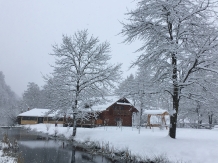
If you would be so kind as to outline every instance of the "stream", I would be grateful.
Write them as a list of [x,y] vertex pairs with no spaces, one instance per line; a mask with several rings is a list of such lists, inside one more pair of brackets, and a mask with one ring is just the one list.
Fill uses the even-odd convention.
[[[11,142],[15,140],[16,139],[17,140],[19,145],[19,149],[18,152],[20,152],[24,160],[24,163],[111,163],[113,162],[103,156],[97,155],[92,155],[83,151],[77,150],[75,148],[71,143],[66,141],[60,140],[46,140],[44,139],[48,136],[47,135],[31,131],[26,130],[21,128],[0,128],[0,139],[2,140],[4,134],[7,134]],[[64,148],[63,146],[64,143]]]

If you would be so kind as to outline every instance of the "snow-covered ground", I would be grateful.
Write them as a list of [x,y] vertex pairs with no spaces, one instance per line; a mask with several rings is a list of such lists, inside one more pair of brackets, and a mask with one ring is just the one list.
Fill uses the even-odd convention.
[[[0,163],[15,163],[15,158],[9,157],[8,156],[4,156],[3,152],[0,148]],[[1,142],[0,143],[1,148],[3,146]]]
[[[171,139],[168,135],[168,130],[160,130],[159,128],[149,129],[141,128],[140,135],[136,128],[126,127],[119,128],[115,127],[99,127],[95,128],[77,128],[77,134],[75,140],[82,142],[87,140],[92,141],[97,141],[102,144],[103,143],[109,143],[111,147],[120,150],[124,150],[128,148],[132,154],[142,157],[151,157],[161,155],[165,155],[172,161],[179,161],[191,163],[214,163],[218,162],[218,156],[217,152],[218,148],[218,130],[198,129],[177,129],[177,139]],[[72,128],[63,127],[59,126],[55,128],[55,125],[50,125],[38,124],[36,125],[30,125],[26,126],[33,130],[39,131],[40,132],[49,133],[49,135],[54,135],[55,131],[59,135],[63,135],[67,138],[70,138],[72,133]]]

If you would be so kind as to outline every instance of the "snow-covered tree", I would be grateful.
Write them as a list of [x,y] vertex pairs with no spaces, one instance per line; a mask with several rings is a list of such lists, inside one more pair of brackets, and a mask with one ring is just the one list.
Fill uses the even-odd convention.
[[0,124],[4,124],[5,125],[10,123],[11,125],[11,121],[13,123],[15,123],[17,114],[19,113],[19,111],[17,107],[18,99],[16,95],[6,83],[4,77],[5,79],[3,72],[0,71],[0,116],[1,120]]
[[115,94],[119,96],[120,98],[125,97],[126,97],[132,100],[134,106],[135,106],[138,99],[137,100],[136,88],[137,84],[133,75],[132,73],[129,77],[128,75],[127,78],[121,82],[115,90]]
[[140,106],[140,92],[143,92],[143,101],[144,105],[143,107],[147,109],[168,109],[170,104],[169,99],[170,96],[168,96],[158,88],[160,87],[152,88],[153,84],[151,81],[152,77],[153,74],[149,73],[152,71],[146,69],[144,64],[138,64],[138,68],[136,72],[135,77],[132,74],[129,76],[119,84],[118,88],[115,90],[115,94],[116,94],[121,97],[126,97],[132,101],[134,106]]
[[218,74],[212,75],[211,73],[207,73],[206,75],[205,73],[205,82],[201,84],[203,88],[202,90],[202,94],[204,94],[204,98],[205,97],[203,102],[199,103],[201,108],[203,108],[203,116],[206,121],[210,125],[210,129],[213,123],[213,119],[218,117],[218,92],[218,85],[216,81],[217,81]]
[[152,0],[142,0],[137,3],[138,7],[134,10],[127,13],[129,17],[127,23],[123,23],[123,28],[121,32],[126,38],[123,42],[131,42],[138,38],[142,42],[142,46],[137,51],[142,53],[135,62],[134,65],[143,64],[145,65],[146,69],[150,69],[153,76],[151,80],[155,86],[155,92],[158,87],[162,92],[168,92],[172,98],[172,109],[170,119],[170,125],[169,134],[171,138],[176,138],[176,131],[177,117],[179,109],[179,103],[181,98],[184,97],[189,98],[190,95],[188,90],[188,86],[194,84],[198,85],[205,76],[195,75],[199,71],[217,72],[217,61],[218,57],[217,52],[218,48],[218,31],[213,21],[215,14],[214,8],[215,4],[213,0],[158,0],[160,1]]
[[27,86],[27,90],[23,93],[23,102],[24,106],[23,107],[31,109],[34,108],[40,108],[42,107],[41,100],[41,92],[39,86],[33,82],[29,82]]
[[201,79],[203,80],[199,80],[197,84],[192,84],[188,86],[187,86],[186,90],[189,95],[188,97],[184,97],[180,98],[180,107],[183,109],[179,111],[179,118],[186,119],[193,123],[197,123],[197,126],[201,126],[202,123],[207,123],[211,125],[212,125],[213,121],[213,118],[216,118],[218,114],[218,110],[217,108],[218,104],[218,100],[217,96],[218,86],[216,81],[217,79],[217,74],[212,74],[209,72],[202,72],[197,74],[206,77]]
[[45,85],[44,85],[42,90],[41,91],[41,98],[46,109],[47,108],[51,109],[58,108],[62,108],[62,112],[66,112],[68,108],[72,105],[69,104],[73,101],[69,101],[69,95],[67,91],[66,93],[66,87],[62,85],[62,79],[61,79],[57,76],[53,77],[49,77],[51,78],[45,77],[46,81],[47,80]]
[[110,89],[114,87],[114,82],[119,81],[120,75],[120,64],[114,65],[107,63],[110,59],[110,46],[108,42],[99,43],[99,39],[92,36],[90,38],[87,30],[83,30],[75,33],[72,37],[64,35],[63,38],[63,42],[60,46],[56,45],[53,46],[53,52],[51,55],[55,56],[56,60],[56,65],[54,66],[53,79],[57,80],[54,82],[56,86],[56,92],[54,88],[56,96],[59,96],[58,102],[63,103],[72,110],[74,119],[73,130],[73,136],[77,135],[76,134],[76,127],[77,115],[80,109],[84,107],[84,104],[87,99],[92,98],[99,97],[103,96],[106,92],[110,92]]
[[135,76],[135,78],[132,74],[126,78],[123,82],[122,81],[116,90],[115,89],[115,94],[116,94],[121,97],[125,97],[132,100],[135,107],[138,108],[139,112],[133,116],[134,121],[134,125],[137,125],[139,128],[139,134],[140,132],[140,126],[145,122],[145,118],[143,114],[144,110],[147,109],[153,109],[152,105],[157,103],[155,98],[152,98],[154,92],[150,90],[151,83],[147,80],[146,79],[150,78],[150,73],[149,73],[142,67],[144,66],[140,64],[139,63],[137,72]]

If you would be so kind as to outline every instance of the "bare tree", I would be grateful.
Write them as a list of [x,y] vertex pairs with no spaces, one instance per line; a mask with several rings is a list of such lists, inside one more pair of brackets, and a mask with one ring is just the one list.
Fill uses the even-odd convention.
[[137,51],[141,51],[142,53],[138,58],[133,65],[144,64],[146,68],[150,69],[153,77],[152,80],[155,86],[155,92],[158,87],[160,92],[168,92],[172,98],[172,109],[170,119],[170,125],[169,134],[171,138],[176,138],[176,131],[177,117],[179,109],[179,104],[181,97],[189,98],[190,94],[197,97],[196,92],[189,92],[186,88],[192,84],[200,84],[204,76],[195,74],[200,71],[205,71],[217,73],[217,61],[218,57],[217,53],[218,41],[218,32],[216,27],[213,22],[215,13],[214,9],[215,3],[211,0],[162,0],[158,1],[154,0],[142,0],[138,2],[138,7],[134,10],[127,13],[129,23],[123,23],[123,28],[121,32],[127,38],[123,41],[130,43],[136,39],[140,39],[143,44]]
[[63,42],[60,46],[56,45],[53,46],[53,51],[52,55],[56,57],[56,64],[54,67],[54,71],[53,75],[54,79],[59,80],[52,83],[56,83],[56,87],[55,87],[57,94],[55,95],[59,97],[57,101],[61,103],[65,102],[66,106],[70,106],[73,113],[74,122],[73,125],[73,132],[72,136],[76,136],[76,129],[77,115],[80,109],[84,107],[85,101],[89,98],[102,97],[105,93],[110,91],[110,88],[114,88],[114,82],[119,81],[120,75],[120,64],[114,65],[108,64],[110,57],[109,53],[110,51],[110,46],[108,42],[99,43],[99,39],[92,36],[89,38],[87,30],[83,30],[77,32],[71,37],[64,35],[63,38]]

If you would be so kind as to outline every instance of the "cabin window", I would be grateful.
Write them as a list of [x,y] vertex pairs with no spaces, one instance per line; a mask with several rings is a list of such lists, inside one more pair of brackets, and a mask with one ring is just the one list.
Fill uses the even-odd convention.
[[52,117],[48,117],[48,121],[63,121],[63,118],[56,119]]
[[56,120],[52,117],[48,117],[48,121],[54,121]]
[[37,117],[22,117],[22,120],[28,120],[37,121]]

